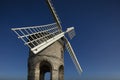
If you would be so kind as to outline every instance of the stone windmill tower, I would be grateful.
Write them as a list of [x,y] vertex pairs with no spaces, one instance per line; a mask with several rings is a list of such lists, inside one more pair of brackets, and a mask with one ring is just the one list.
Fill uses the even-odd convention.
[[78,71],[78,72],[82,72],[82,70],[78,61],[72,48],[72,47],[69,42],[65,36],[66,33],[68,33],[69,37],[72,39],[75,35],[74,31],[74,27],[68,28],[67,29],[64,33],[62,30],[62,27],[60,23],[59,19],[50,1],[51,0],[46,0],[50,10],[53,16],[56,23],[49,24],[40,26],[27,27],[19,28],[12,28],[12,29],[25,44],[26,45],[30,48],[30,52],[28,62],[28,80],[45,80],[45,75],[48,71],[50,74],[50,79],[48,80],[64,80],[64,49],[66,48],[68,51]]
[[33,55],[35,54],[31,51],[29,56],[28,67],[28,80],[46,80],[44,79],[45,77],[45,73],[49,72],[50,73],[50,77],[51,79],[49,80],[62,80],[64,79],[63,75],[64,77],[64,61],[63,56],[64,58],[63,54],[64,56],[64,43],[62,39],[59,40],[55,42],[54,43],[43,50],[40,52],[36,54],[38,55]]

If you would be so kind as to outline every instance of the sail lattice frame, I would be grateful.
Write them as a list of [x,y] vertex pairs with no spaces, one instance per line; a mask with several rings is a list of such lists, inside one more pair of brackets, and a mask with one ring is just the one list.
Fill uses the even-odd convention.
[[13,31],[17,34],[18,38],[22,40],[26,46],[27,45],[30,49],[33,49],[37,46],[45,42],[46,42],[57,35],[61,33],[59,29],[58,28],[56,23],[51,23],[53,24],[50,24],[39,26],[26,27],[18,28],[12,28]]

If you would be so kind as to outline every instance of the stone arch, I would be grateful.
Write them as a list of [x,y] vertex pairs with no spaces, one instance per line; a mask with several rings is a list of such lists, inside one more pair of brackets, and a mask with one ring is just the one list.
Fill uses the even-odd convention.
[[64,66],[62,65],[60,65],[58,71],[59,69],[59,80],[64,80]]
[[40,75],[39,80],[45,80],[45,74],[48,72],[50,72],[50,80],[53,80],[51,79],[52,77],[52,65],[49,61],[45,60],[44,60],[40,62],[40,67],[39,65],[40,73],[39,77]]
[[45,58],[40,57],[43,58],[37,62],[40,64],[43,62],[47,62],[51,65],[52,69],[54,69],[54,65],[52,61],[48,58],[44,57]]

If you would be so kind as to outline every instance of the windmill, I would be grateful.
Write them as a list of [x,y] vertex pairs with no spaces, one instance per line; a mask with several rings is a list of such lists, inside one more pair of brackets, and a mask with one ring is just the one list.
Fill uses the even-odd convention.
[[[74,52],[70,43],[66,37],[65,38],[65,34],[68,34],[71,39],[75,36],[75,34],[74,27],[67,28],[67,30],[65,32],[63,31],[62,30],[61,22],[60,21],[58,15],[57,15],[53,6],[53,5],[50,0],[46,0],[47,3],[52,14],[55,21],[55,23],[45,25],[37,26],[26,27],[18,28],[12,28],[13,31],[17,34],[19,39],[21,39],[24,43],[26,45],[30,48],[31,54],[29,58],[28,65],[31,66],[29,71],[27,72],[31,74],[28,75],[28,80],[43,80],[45,79],[40,77],[43,77],[45,72],[50,72],[54,69],[50,69],[52,68],[47,66],[50,66],[50,64],[46,62],[39,64],[42,65],[44,64],[43,68],[39,66],[40,68],[42,70],[38,71],[39,68],[35,68],[33,67],[35,69],[32,69],[32,66],[34,66],[34,64],[36,64],[38,60],[36,59],[40,59],[39,62],[43,57],[42,55],[41,59],[37,57],[38,58],[33,58],[40,54],[41,56],[41,54],[45,55],[46,54],[48,53],[50,49],[47,50],[47,53],[46,52],[45,50],[52,45],[54,46],[53,44],[58,41],[62,41],[63,44],[61,45],[65,45],[65,47],[69,53],[69,56],[70,54],[72,60],[76,67],[78,72],[81,73],[82,71],[81,67]],[[51,80],[58,80],[58,76],[56,79],[54,75],[55,75],[57,74],[52,74],[51,76]],[[55,61],[55,60],[50,61],[52,60],[49,59],[54,59],[52,58],[48,59],[48,62],[51,61],[52,64],[52,61]],[[57,62],[61,62],[63,64],[63,60],[61,57],[62,61],[62,62],[60,61]],[[59,78],[59,80],[63,80],[63,78]],[[53,50],[53,46],[51,49]],[[55,54],[55,56],[57,55],[59,54]],[[61,54],[63,54],[62,51]],[[33,74],[34,76],[34,77],[32,76]],[[42,74],[41,76],[39,75]],[[43,73],[42,71],[43,69]],[[52,73],[54,73],[53,71]],[[63,74],[62,72],[61,74]],[[46,59],[47,61],[47,58]],[[57,69],[56,70],[57,72]]]

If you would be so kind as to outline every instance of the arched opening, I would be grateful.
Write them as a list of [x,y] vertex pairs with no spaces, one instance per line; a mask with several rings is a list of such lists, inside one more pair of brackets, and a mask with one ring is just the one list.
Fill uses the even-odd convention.
[[42,61],[40,64],[40,79],[38,80],[53,80],[51,79],[52,77],[52,67],[50,63],[46,61]]
[[64,80],[64,66],[62,64],[59,68],[59,80]]

